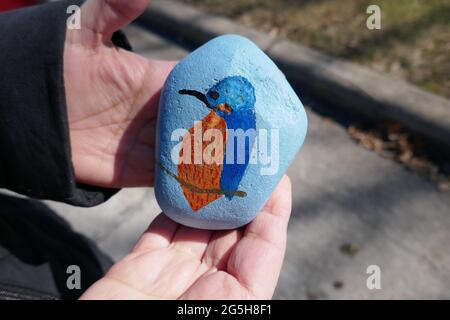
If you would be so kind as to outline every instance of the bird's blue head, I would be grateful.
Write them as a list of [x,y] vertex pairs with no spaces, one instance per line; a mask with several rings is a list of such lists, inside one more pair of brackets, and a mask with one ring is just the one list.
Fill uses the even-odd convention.
[[254,108],[255,102],[255,91],[252,85],[246,78],[239,76],[231,76],[223,79],[209,89],[206,95],[200,92],[193,90],[180,90],[179,94],[185,94],[194,96],[204,103],[208,108],[212,109],[220,116],[225,119],[234,114],[244,110],[250,110]]

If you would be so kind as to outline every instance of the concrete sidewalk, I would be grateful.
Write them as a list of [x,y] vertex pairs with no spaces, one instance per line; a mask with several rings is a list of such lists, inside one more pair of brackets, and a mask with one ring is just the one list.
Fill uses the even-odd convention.
[[[368,298],[372,299],[413,298],[450,298],[450,194],[441,192],[417,175],[394,163],[356,145],[348,136],[345,129],[339,125],[323,118],[308,109],[309,131],[305,145],[289,172],[293,183],[294,197],[294,208],[289,230],[287,254],[275,298],[319,299]],[[122,191],[108,202],[96,208],[84,209],[46,201],[53,208],[69,221],[76,230],[95,240],[102,249],[116,259],[125,255],[148,224],[159,211],[151,189],[128,189]],[[179,59],[188,52],[150,32],[145,32],[133,27],[125,30],[135,50],[146,56],[167,59]],[[378,265],[381,269],[381,290],[369,290],[366,286],[366,270],[369,265]],[[351,244],[351,250],[340,250],[347,244]]]

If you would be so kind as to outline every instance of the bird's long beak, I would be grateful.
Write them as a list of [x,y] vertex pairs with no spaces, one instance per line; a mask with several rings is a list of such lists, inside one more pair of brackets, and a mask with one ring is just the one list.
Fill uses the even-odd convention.
[[194,96],[195,97],[204,103],[208,108],[212,109],[212,108],[208,100],[207,99],[206,95],[200,92],[193,90],[189,90],[183,89],[178,91],[179,94],[188,95]]

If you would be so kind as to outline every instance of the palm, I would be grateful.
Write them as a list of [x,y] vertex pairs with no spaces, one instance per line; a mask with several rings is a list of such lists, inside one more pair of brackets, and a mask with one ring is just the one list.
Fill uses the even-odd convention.
[[[131,52],[114,47],[107,38],[97,32],[96,25],[91,26],[87,16],[80,30],[68,30],[64,55],[64,70],[70,134],[75,173],[78,181],[83,183],[109,187],[119,187],[151,185],[153,180],[155,123],[160,89],[172,67],[172,62],[149,60]],[[113,29],[103,31],[109,37]],[[86,14],[93,14],[93,7]]]
[[242,229],[227,231],[213,231],[194,229],[178,225],[163,215],[158,216],[129,255],[112,267],[105,277],[100,280],[87,291],[82,298],[87,299],[207,299],[266,299],[272,296],[280,271],[285,249],[286,231],[291,207],[290,183],[288,178],[284,177],[264,209],[252,223]]

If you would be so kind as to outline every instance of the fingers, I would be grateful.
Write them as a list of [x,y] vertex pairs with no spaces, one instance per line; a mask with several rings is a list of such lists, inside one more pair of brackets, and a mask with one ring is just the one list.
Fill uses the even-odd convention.
[[284,175],[272,195],[263,208],[261,212],[254,221],[247,226],[245,233],[248,236],[254,236],[262,240],[272,244],[277,247],[283,248],[285,237],[280,237],[280,235],[286,235],[287,226],[291,212],[292,201],[291,188],[291,183],[289,177]]
[[160,213],[152,222],[149,227],[144,233],[141,237],[138,242],[134,247],[133,252],[139,252],[151,249],[163,248],[167,248],[170,244],[179,226],[180,225],[170,219],[164,214]]
[[113,33],[123,27],[130,23],[141,14],[142,14],[149,4],[149,0],[88,0],[82,7],[81,19],[84,26],[93,31],[102,35],[105,40],[109,41]]
[[138,252],[153,249],[167,248],[171,250],[176,250],[181,254],[185,254],[196,259],[201,260],[204,254],[213,233],[213,231],[193,228],[182,226],[170,219],[164,214],[162,213],[156,217],[147,230],[141,237],[132,252]]
[[178,251],[181,253],[189,255],[196,259],[201,260],[204,254],[213,233],[214,232],[210,230],[196,229],[184,226],[180,226],[175,234],[170,248]]
[[227,262],[232,251],[235,247],[242,237],[243,232],[242,228],[237,230],[232,230],[216,231],[213,235],[203,257],[203,261],[210,267],[214,267],[218,270],[226,270]]
[[277,283],[283,260],[286,244],[287,227],[291,209],[291,185],[288,177],[284,176],[271,197],[262,211],[254,221],[247,226],[244,232],[244,236],[230,256],[228,263],[228,272],[237,278],[240,283],[256,298],[271,298]]

